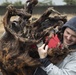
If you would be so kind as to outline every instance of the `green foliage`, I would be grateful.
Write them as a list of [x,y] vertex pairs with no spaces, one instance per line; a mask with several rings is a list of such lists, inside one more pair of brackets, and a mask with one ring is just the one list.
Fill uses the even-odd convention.
[[23,5],[22,2],[23,1],[17,1],[12,4],[15,6],[19,6]]
[[[23,2],[19,0],[16,0],[16,2],[12,2],[14,3],[7,1],[9,0],[6,0],[0,5],[4,6],[8,6],[9,4],[13,4],[15,6],[20,6],[25,5],[21,3]],[[54,5],[52,1],[53,0],[43,0],[42,2],[38,2],[38,5],[41,6],[45,6]],[[25,1],[26,3],[26,0]]]
[[12,2],[8,2],[8,0],[4,0],[6,1],[1,4],[3,6],[9,6],[7,5],[12,4]]
[[52,0],[43,0],[42,2],[38,2],[38,6],[46,6],[53,5],[53,4]]
[[9,6],[7,5],[11,4],[15,6],[22,6],[22,4],[23,6],[22,1],[18,0],[17,1],[13,3],[8,1],[9,0],[4,0],[6,1],[1,4],[3,6]]
[[76,0],[63,0],[66,4],[67,5],[76,5]]

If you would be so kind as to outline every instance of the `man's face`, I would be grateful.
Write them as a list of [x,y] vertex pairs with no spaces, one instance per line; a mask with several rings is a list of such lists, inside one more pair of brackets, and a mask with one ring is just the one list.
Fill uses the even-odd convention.
[[66,28],[63,35],[63,42],[65,46],[72,45],[76,43],[76,32],[69,28]]

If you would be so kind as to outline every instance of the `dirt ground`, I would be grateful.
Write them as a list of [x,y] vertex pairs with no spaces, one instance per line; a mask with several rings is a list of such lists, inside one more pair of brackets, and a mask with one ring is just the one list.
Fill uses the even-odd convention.
[[[4,31],[3,22],[2,24],[3,16],[0,16],[0,37],[1,37]],[[74,16],[76,16],[75,14],[68,14],[67,17],[68,20],[72,18]],[[36,18],[40,16],[38,15],[34,15],[35,18],[36,16]]]
[[2,22],[3,16],[0,16],[0,38],[1,36],[4,31],[3,23]]

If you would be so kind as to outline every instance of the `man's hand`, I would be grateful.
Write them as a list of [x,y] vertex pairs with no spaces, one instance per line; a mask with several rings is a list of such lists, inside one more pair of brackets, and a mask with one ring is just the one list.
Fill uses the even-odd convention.
[[48,46],[47,44],[46,47],[44,43],[42,46],[38,48],[38,52],[41,59],[46,58],[47,54]]

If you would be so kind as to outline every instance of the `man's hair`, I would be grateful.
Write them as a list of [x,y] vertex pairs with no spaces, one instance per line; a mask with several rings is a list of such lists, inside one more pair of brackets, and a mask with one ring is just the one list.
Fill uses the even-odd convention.
[[62,32],[64,32],[65,28],[68,27],[76,32],[76,16],[72,18],[68,21],[62,26]]

